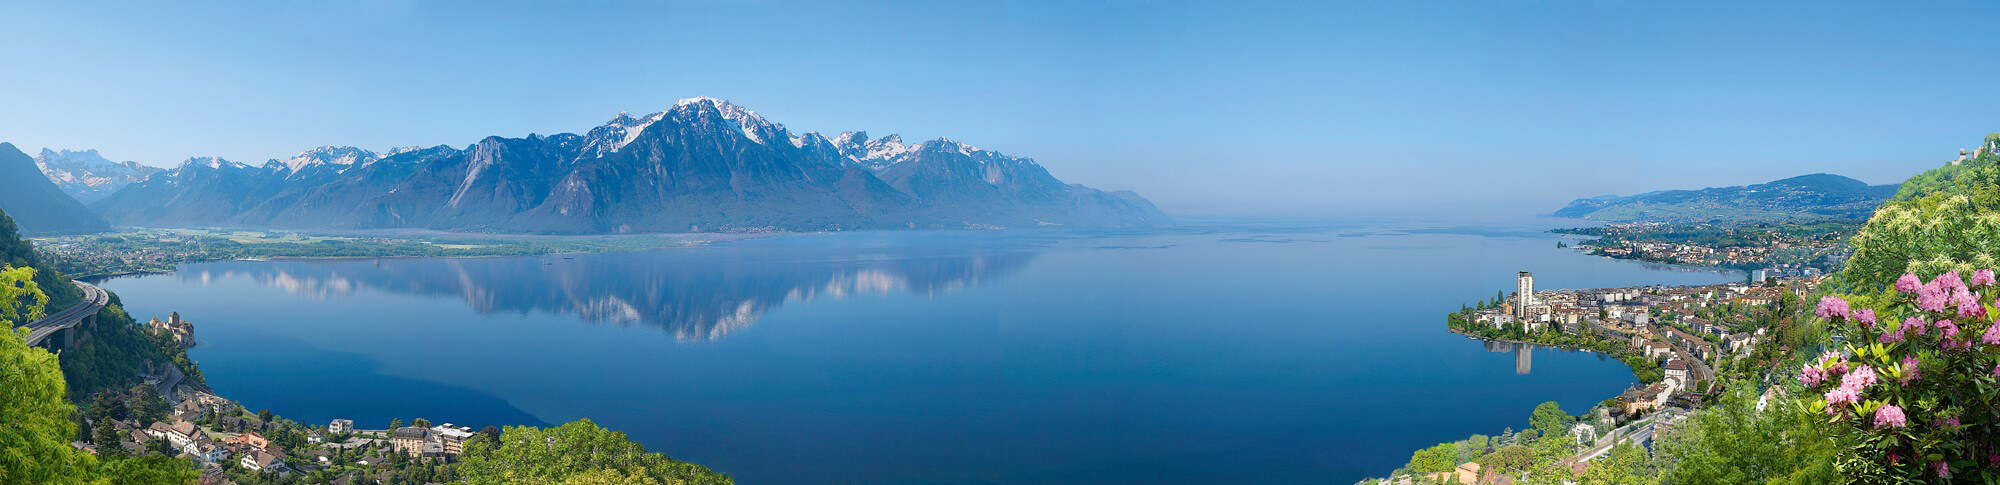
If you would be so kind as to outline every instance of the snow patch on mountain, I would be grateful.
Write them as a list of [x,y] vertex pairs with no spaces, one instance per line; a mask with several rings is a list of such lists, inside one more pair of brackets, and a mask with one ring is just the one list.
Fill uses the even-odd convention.
[[163,169],[139,164],[131,161],[116,162],[106,159],[95,150],[52,150],[44,148],[34,158],[37,168],[63,191],[79,201],[92,201],[103,197],[134,182],[139,181]]

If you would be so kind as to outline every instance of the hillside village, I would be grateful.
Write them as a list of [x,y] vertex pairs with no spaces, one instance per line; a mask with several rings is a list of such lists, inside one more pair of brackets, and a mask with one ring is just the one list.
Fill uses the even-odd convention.
[[[498,435],[500,431],[490,426],[480,431],[450,423],[435,424],[420,418],[406,426],[399,419],[380,429],[359,429],[351,419],[335,419],[324,425],[308,425],[274,416],[268,411],[251,412],[241,404],[215,394],[202,385],[182,378],[176,366],[164,365],[144,376],[144,383],[132,391],[110,399],[100,398],[80,424],[92,431],[87,438],[74,441],[71,446],[92,454],[159,455],[187,458],[203,469],[199,484],[272,483],[390,484],[443,482],[452,479],[453,470],[447,466],[465,452],[467,442],[482,434]],[[151,318],[144,328],[157,338],[184,346],[194,345],[193,325],[174,312],[165,320]],[[161,400],[172,405],[169,409],[153,409]]]
[[[1656,437],[1699,410],[1704,397],[1720,393],[1717,368],[1749,356],[1766,337],[1768,329],[1739,318],[1745,308],[1775,308],[1784,300],[1799,301],[1816,290],[1826,277],[1774,277],[1756,284],[1738,283],[1694,286],[1647,286],[1614,288],[1535,290],[1532,272],[1519,272],[1516,291],[1451,316],[1452,330],[1496,344],[1509,342],[1582,348],[1617,355],[1633,366],[1642,383],[1610,399],[1568,427],[1577,451],[1560,463],[1581,477],[1593,460],[1604,456],[1618,445],[1630,443],[1650,448]],[[1480,463],[1463,463],[1455,470],[1422,476],[1436,482],[1475,483],[1512,483],[1513,477],[1480,470]],[[1382,483],[1409,483],[1413,477],[1405,476]],[[1657,378],[1652,378],[1648,370],[1657,368]]]

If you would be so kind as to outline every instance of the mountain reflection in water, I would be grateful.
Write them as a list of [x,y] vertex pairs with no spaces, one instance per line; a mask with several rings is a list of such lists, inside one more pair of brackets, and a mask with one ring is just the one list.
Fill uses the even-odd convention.
[[928,296],[978,285],[1020,270],[1036,255],[1020,247],[942,251],[921,248],[865,249],[733,246],[677,249],[640,253],[469,259],[390,259],[339,261],[226,262],[200,265],[175,273],[180,280],[205,284],[216,279],[241,277],[313,299],[339,299],[367,290],[438,297],[456,297],[481,314],[542,312],[575,315],[588,322],[657,327],[684,341],[711,341],[750,326],[763,314],[790,301],[808,301],[822,297],[841,299],[854,295],[886,295],[900,290]]

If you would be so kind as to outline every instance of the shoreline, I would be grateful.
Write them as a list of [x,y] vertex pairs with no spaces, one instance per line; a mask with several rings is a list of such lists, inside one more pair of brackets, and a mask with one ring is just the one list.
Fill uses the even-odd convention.
[[1529,345],[1559,350],[1587,352],[1606,356],[1626,366],[1628,371],[1633,374],[1633,379],[1641,384],[1649,384],[1642,377],[1637,374],[1637,370],[1617,356],[1607,352],[1572,346],[1540,343],[1511,339],[1482,337],[1466,333],[1456,328],[1448,328],[1447,332],[1461,335],[1471,340],[1476,340],[1486,342],[1500,342],[1518,345]]

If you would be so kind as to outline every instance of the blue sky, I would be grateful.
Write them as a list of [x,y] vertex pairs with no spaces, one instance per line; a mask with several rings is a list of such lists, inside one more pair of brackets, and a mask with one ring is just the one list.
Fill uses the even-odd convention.
[[7,39],[0,48],[0,138],[26,148],[98,148],[111,158],[165,166],[198,154],[255,163],[320,145],[465,145],[485,136],[585,131],[622,111],[653,112],[680,98],[705,95],[731,99],[795,130],[901,133],[909,140],[945,136],[1041,161],[1060,178],[1103,188],[1138,190],[1174,214],[1309,217],[1397,216],[1452,217],[1546,212],[1577,196],[1758,182],[1825,171],[1885,184],[1940,164],[2000,125],[1992,115],[2000,97],[2000,7],[1975,3],[1897,2],[1905,8],[1856,3],[1497,1],[1473,2],[841,2],[444,1],[104,3],[0,1]]

